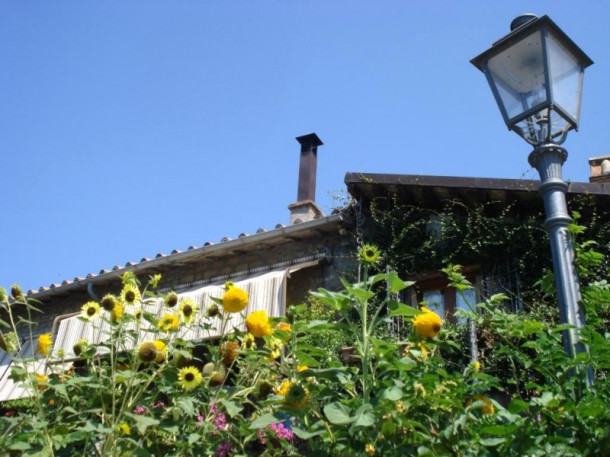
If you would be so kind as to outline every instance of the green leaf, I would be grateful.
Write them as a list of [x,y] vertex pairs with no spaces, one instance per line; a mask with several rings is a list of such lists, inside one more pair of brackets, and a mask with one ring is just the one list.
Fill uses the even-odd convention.
[[188,441],[187,439],[189,445],[192,445],[199,440],[202,436],[199,434],[195,433],[191,433],[188,437]]
[[392,386],[384,391],[382,394],[382,398],[384,398],[391,401],[397,401],[401,399],[403,395],[402,394],[402,389],[401,389],[396,386]]
[[493,447],[503,443],[506,441],[506,438],[484,438],[479,441],[483,446]]
[[399,302],[395,300],[390,300],[388,303],[389,316],[402,316],[413,317],[423,313],[417,309]]
[[284,414],[279,412],[269,413],[259,417],[250,424],[250,429],[259,429],[267,427],[273,423],[282,422],[285,418]]
[[136,428],[141,435],[145,434],[147,428],[153,426],[157,425],[161,422],[154,418],[148,416],[142,415],[138,415],[131,413],[125,412],[125,415],[134,421]]
[[388,281],[390,290],[389,290],[392,295],[402,290],[411,286],[416,282],[412,281],[403,281],[398,275],[395,271],[390,271],[389,274]]
[[30,449],[31,449],[31,447],[28,443],[20,441],[18,441],[8,446],[9,449],[13,450],[17,450],[24,451]]
[[367,403],[362,405],[357,411],[354,417],[355,418],[354,425],[355,426],[363,427],[367,427],[372,425],[376,423],[375,417],[372,411],[373,409],[372,405]]
[[292,430],[295,435],[301,439],[306,440],[310,439],[321,434],[322,434],[322,430],[321,430],[314,432],[308,432],[298,427],[293,425]]
[[514,414],[518,414],[525,411],[529,408],[529,404],[526,402],[518,399],[514,399],[509,405],[507,409],[510,413]]
[[240,413],[243,409],[243,405],[237,403],[233,401],[229,401],[221,398],[221,402],[225,408],[230,417],[234,417]]
[[327,418],[331,423],[336,424],[347,424],[353,422],[356,418],[350,416],[351,409],[345,405],[337,402],[326,405],[324,408],[324,412]]

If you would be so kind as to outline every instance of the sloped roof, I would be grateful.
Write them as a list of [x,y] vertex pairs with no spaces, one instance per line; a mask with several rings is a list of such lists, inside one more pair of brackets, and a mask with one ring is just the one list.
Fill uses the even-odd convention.
[[185,251],[175,250],[168,254],[159,253],[153,258],[143,258],[138,262],[128,262],[123,266],[115,266],[110,269],[101,269],[98,274],[90,273],[83,277],[78,277],[48,286],[39,288],[38,291],[28,290],[28,298],[41,299],[54,295],[66,293],[73,290],[85,288],[91,284],[99,284],[115,280],[118,274],[122,274],[128,271],[138,274],[159,268],[198,261],[205,258],[213,258],[238,253],[249,252],[266,247],[272,247],[296,240],[308,238],[315,234],[321,234],[330,233],[339,229],[343,223],[343,216],[337,213],[329,216],[288,226],[277,224],[273,230],[258,229],[256,233],[251,235],[242,232],[235,240],[225,236],[219,243],[206,242],[202,247],[191,246]]

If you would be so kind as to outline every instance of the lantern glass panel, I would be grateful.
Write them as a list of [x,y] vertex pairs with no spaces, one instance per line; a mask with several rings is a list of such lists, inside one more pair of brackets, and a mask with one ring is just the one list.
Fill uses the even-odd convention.
[[549,66],[554,104],[563,110],[570,118],[576,128],[579,120],[580,103],[583,75],[584,70],[575,56],[569,51],[551,34],[547,37]]
[[538,106],[543,107],[548,105],[549,95],[546,84],[544,55],[542,45],[543,41],[541,31],[537,30],[489,59],[487,66],[503,104],[507,123],[512,123],[512,120],[527,111]]

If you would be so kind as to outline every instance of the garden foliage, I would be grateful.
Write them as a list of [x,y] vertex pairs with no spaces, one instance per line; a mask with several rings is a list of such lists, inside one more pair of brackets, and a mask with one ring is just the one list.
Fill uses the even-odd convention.
[[[133,274],[123,276],[123,294],[84,304],[80,318],[96,328],[104,322],[109,329],[102,343],[77,342],[77,360],[65,360],[53,350],[52,334],[36,336],[36,306],[16,288],[2,294],[1,349],[13,355],[12,378],[28,389],[27,398],[3,404],[0,428],[0,455],[29,456],[374,456],[594,456],[610,454],[610,337],[606,326],[610,296],[610,285],[597,275],[583,287],[583,301],[591,324],[579,334],[590,350],[570,360],[561,343],[561,326],[530,313],[515,314],[503,310],[501,294],[472,305],[464,317],[475,324],[480,357],[472,361],[464,337],[468,324],[450,325],[429,309],[409,307],[399,300],[400,293],[413,285],[385,267],[376,246],[363,245],[358,252],[362,276],[354,283],[343,282],[342,291],[319,290],[312,293],[315,316],[305,303],[291,308],[286,318],[270,318],[262,311],[245,316],[245,331],[226,326],[230,313],[243,313],[249,296],[228,282],[226,293],[211,303],[193,303],[172,293],[156,293],[159,276],[151,277],[144,288]],[[222,337],[212,341],[188,341],[183,335],[192,327],[210,328],[213,319],[221,319]],[[593,271],[603,260],[588,242],[578,246],[579,268]],[[456,265],[449,265],[443,270],[458,291],[471,287]],[[411,331],[400,337],[389,337],[383,330],[391,319],[404,319]],[[160,318],[146,311],[148,304],[162,299],[166,308]],[[593,388],[586,387],[583,374],[589,366],[596,374]],[[336,352],[337,341],[352,348],[341,359]],[[22,354],[24,340],[36,349],[36,354]]]

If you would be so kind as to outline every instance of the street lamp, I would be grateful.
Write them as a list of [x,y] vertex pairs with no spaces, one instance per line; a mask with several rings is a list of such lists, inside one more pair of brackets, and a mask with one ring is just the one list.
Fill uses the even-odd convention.
[[[585,325],[584,313],[579,303],[580,295],[578,279],[574,267],[574,251],[567,228],[572,221],[568,213],[565,194],[568,186],[562,178],[562,166],[567,158],[567,151],[559,145],[565,141],[568,130],[578,129],[584,69],[594,62],[546,15],[539,18],[529,13],[515,19],[511,24],[511,32],[471,61],[486,77],[507,126],[535,147],[528,159],[530,164],[538,170],[541,180],[539,190],[543,197],[546,214],[545,227],[549,235],[557,290],[561,321],[573,327],[563,333],[564,349],[572,357],[589,349],[579,340],[578,330]],[[592,370],[587,370],[587,383],[592,384]]]

